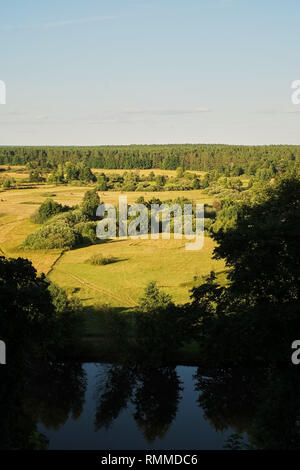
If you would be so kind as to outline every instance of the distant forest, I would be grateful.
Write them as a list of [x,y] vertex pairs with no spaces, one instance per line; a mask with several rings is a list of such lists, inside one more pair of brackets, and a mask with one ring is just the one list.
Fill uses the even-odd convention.
[[144,169],[159,168],[169,170],[174,170],[180,166],[187,170],[193,170],[208,171],[216,169],[225,174],[229,173],[238,176],[242,174],[255,175],[258,169],[263,169],[271,175],[285,173],[300,168],[300,146],[285,145],[255,146],[244,146],[201,144],[181,144],[173,145],[144,145],[73,147],[69,146],[61,147],[33,147],[29,146],[21,147],[0,147],[0,164],[21,165],[38,168],[50,169],[67,162],[80,162],[91,168],[120,169]]

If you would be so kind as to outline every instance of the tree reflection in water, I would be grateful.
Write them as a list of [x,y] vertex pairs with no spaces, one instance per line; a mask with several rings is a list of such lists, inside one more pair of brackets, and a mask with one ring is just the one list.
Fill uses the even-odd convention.
[[216,430],[224,430],[232,427],[239,436],[246,431],[248,438],[248,443],[244,448],[263,449],[300,449],[299,418],[299,377],[297,371],[291,368],[282,369],[274,369],[261,371],[244,368],[235,370],[225,369],[212,372],[209,376],[203,376],[203,372],[199,368],[195,376],[196,388],[200,393],[198,400],[199,405],[205,411],[205,416]]
[[81,364],[75,363],[35,363],[34,367],[24,364],[20,366],[10,364],[1,369],[0,398],[0,449],[36,449],[47,448],[47,439],[37,431],[37,424],[42,421],[48,428],[57,429],[64,425],[71,413],[74,420],[79,417],[83,409],[86,384],[86,376]]
[[106,371],[106,376],[99,375],[97,390],[97,405],[95,421],[95,425],[96,431],[102,427],[108,428],[119,415],[121,411],[127,408],[130,402],[134,407],[133,416],[144,437],[149,443],[153,442],[156,438],[163,438],[176,416],[181,395],[182,387],[177,373],[175,367],[155,367],[157,368],[135,366],[122,365],[109,367]]
[[[224,431],[230,429],[234,432],[229,448],[276,449],[300,449],[299,426],[299,376],[295,367],[279,368],[222,368],[215,370],[205,370],[199,367],[194,377],[194,387],[199,392],[198,403],[204,412],[204,416],[216,431]],[[57,363],[55,364],[38,364],[35,368],[21,367],[17,371],[8,367],[1,369],[0,398],[0,449],[40,449],[47,448],[47,439],[38,432],[37,424],[41,422],[49,429],[60,429],[70,417],[75,420],[81,415],[85,401],[86,381],[86,374],[81,364],[75,363]],[[96,405],[94,419],[95,431],[109,428],[124,410],[131,414],[145,440],[150,444],[158,438],[163,439],[175,419],[180,406],[183,388],[176,368],[172,366],[156,367],[124,364],[126,365],[100,365],[94,390]]]
[[[199,367],[195,376],[195,389],[199,391],[198,404],[203,409],[205,417],[216,431],[225,431],[232,428],[236,437],[236,448],[265,449],[291,449],[300,448],[299,419],[299,377],[294,368],[280,369],[266,369],[228,368],[205,371]],[[105,374],[99,374],[96,396],[97,404],[95,423],[96,431],[104,427],[108,429],[118,417],[121,411],[126,409],[130,403],[133,407],[132,415],[147,442],[151,443],[157,438],[163,439],[176,416],[181,398],[182,386],[175,367],[145,368],[118,365],[106,368]],[[247,434],[247,441],[245,441],[243,434]]]

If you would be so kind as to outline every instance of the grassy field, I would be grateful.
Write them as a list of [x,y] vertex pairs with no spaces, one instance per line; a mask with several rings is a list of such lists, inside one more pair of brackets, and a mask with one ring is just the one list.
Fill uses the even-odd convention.
[[[205,238],[204,248],[198,251],[185,251],[185,240],[134,240],[130,239],[124,240],[115,240],[100,244],[65,252],[56,263],[49,275],[50,279],[67,289],[77,293],[85,305],[110,305],[114,307],[136,307],[144,289],[149,282],[153,280],[157,281],[157,285],[171,295],[176,303],[182,303],[187,301],[189,297],[189,290],[195,282],[201,280],[201,276],[206,274],[213,270],[220,272],[224,271],[224,266],[222,262],[211,259],[214,244],[210,238]],[[116,261],[110,265],[97,266],[87,263],[88,259],[97,254],[116,257]]]
[[29,177],[29,172],[24,165],[17,165],[11,166],[9,170],[7,165],[0,165],[0,177],[9,177],[13,178],[17,181],[25,179]]
[[[205,239],[204,248],[198,252],[185,251],[185,240],[115,240],[62,253],[62,250],[21,250],[20,246],[26,236],[38,227],[30,221],[30,217],[47,196],[58,202],[72,206],[80,203],[88,186],[57,186],[53,184],[38,184],[33,187],[24,189],[13,189],[2,192],[0,196],[0,251],[9,257],[24,257],[30,259],[38,271],[48,273],[50,278],[69,291],[77,294],[85,306],[106,305],[121,308],[131,308],[136,306],[148,281],[155,280],[159,286],[172,295],[175,302],[186,302],[189,297],[189,290],[195,282],[199,282],[201,276],[207,274],[212,270],[223,273],[224,269],[223,263],[211,259],[214,245],[210,238]],[[128,203],[135,202],[140,195],[147,199],[157,197],[162,200],[184,196],[195,202],[204,203],[211,203],[214,198],[204,194],[200,189],[190,191],[154,192],[131,192],[125,193],[108,191],[99,193],[101,201],[117,204],[119,195],[127,194]],[[101,254],[118,258],[112,265],[94,266],[86,262],[94,254]]]
[[[69,185],[65,185],[57,186],[53,184],[38,184],[33,187],[20,190],[14,189],[3,191],[0,195],[0,213],[9,214],[25,217],[29,217],[36,209],[36,205],[42,203],[46,197],[50,197],[54,200],[60,203],[72,206],[80,203],[84,194],[91,186]],[[185,197],[196,203],[212,203],[214,196],[207,195],[201,190],[192,190],[188,191],[177,191],[139,192],[99,191],[99,195],[102,202],[117,204],[120,195],[126,195],[129,204],[134,203],[141,195],[147,200],[154,197],[164,201],[168,199],[175,199],[179,197]]]

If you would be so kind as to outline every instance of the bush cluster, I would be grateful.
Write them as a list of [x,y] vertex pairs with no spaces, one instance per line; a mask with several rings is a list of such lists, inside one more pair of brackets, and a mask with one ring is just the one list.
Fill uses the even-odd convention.
[[73,209],[62,205],[50,199],[43,202],[37,211],[32,217],[33,222],[44,224],[39,229],[27,236],[22,245],[22,248],[29,249],[52,249],[56,248],[63,249],[71,249],[84,244],[93,244],[97,242],[95,215],[96,209],[101,202],[96,191],[86,191],[81,207]]

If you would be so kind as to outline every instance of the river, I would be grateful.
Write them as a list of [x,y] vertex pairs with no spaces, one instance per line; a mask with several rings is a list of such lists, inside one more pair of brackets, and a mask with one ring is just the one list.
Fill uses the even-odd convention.
[[67,413],[61,411],[61,394],[57,393],[58,409],[53,402],[47,412],[48,417],[38,424],[38,430],[48,439],[48,449],[129,449],[222,449],[227,438],[233,433],[232,429],[221,430],[217,431],[207,418],[203,409],[198,403],[199,391],[195,390],[195,381],[196,367],[184,366],[156,371],[144,371],[138,375],[121,367],[98,363],[83,363],[82,368],[85,384],[81,403]]

